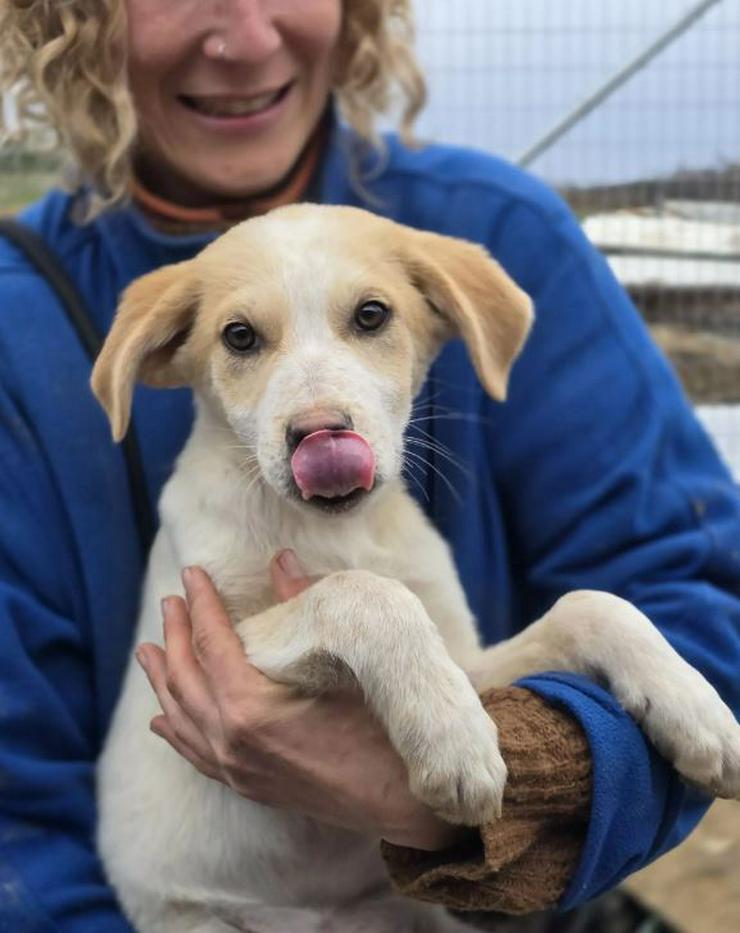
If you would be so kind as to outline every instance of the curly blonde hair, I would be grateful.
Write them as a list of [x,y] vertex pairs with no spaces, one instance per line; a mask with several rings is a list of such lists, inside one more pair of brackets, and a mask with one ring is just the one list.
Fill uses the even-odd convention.
[[[55,142],[70,154],[78,179],[90,184],[96,196],[92,213],[127,199],[130,185],[132,157],[137,135],[136,113],[128,87],[125,50],[126,16],[123,0],[0,0],[0,93],[13,90],[17,111],[15,137],[27,135],[34,127],[53,131]],[[344,117],[362,139],[379,150],[383,146],[375,128],[376,117],[394,108],[403,138],[411,143],[411,127],[426,98],[425,84],[413,54],[413,23],[409,0],[343,0],[343,20],[334,93]],[[12,136],[0,106],[0,139]]]

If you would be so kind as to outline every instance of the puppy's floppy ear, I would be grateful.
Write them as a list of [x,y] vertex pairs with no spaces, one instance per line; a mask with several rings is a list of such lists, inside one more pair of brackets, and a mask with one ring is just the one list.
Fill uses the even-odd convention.
[[406,240],[403,261],[415,285],[423,294],[432,308],[446,319],[452,332],[458,333],[466,343],[480,380],[487,392],[495,399],[503,400],[506,396],[509,373],[530,329],[533,319],[532,302],[482,246],[459,239],[432,233],[409,230]]
[[163,267],[134,281],[124,292],[111,329],[93,369],[91,383],[93,391],[109,417],[114,439],[120,442],[128,428],[134,384],[138,380],[157,386],[177,386],[187,383],[187,377],[176,357],[177,351],[186,340],[197,310],[200,290],[190,261]]

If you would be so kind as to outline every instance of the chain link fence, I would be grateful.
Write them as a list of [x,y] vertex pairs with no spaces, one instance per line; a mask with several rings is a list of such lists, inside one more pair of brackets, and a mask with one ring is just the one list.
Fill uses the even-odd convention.
[[430,85],[430,103],[418,127],[421,137],[472,146],[521,162],[561,191],[582,219],[588,236],[602,249],[668,355],[736,472],[740,477],[740,411],[727,413],[724,408],[740,404],[740,0],[475,0],[417,0],[418,48]]

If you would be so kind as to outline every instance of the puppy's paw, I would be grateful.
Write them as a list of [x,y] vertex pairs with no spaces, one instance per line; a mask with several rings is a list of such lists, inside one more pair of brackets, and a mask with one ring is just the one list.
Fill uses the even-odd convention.
[[740,799],[740,726],[712,686],[695,670],[686,665],[680,673],[672,671],[669,684],[663,682],[658,689],[643,697],[637,704],[636,717],[644,730],[658,749],[690,784],[715,797]]
[[435,724],[414,755],[407,759],[411,792],[430,807],[439,817],[452,824],[477,825],[492,821],[500,816],[507,771],[498,746],[497,729],[478,702],[477,707],[468,704],[461,715],[449,714]]

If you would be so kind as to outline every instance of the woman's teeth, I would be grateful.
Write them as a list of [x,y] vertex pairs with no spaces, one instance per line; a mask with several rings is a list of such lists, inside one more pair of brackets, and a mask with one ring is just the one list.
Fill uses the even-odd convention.
[[276,102],[283,89],[254,97],[241,99],[233,98],[185,97],[186,102],[197,111],[210,116],[236,117],[250,115],[266,108]]

